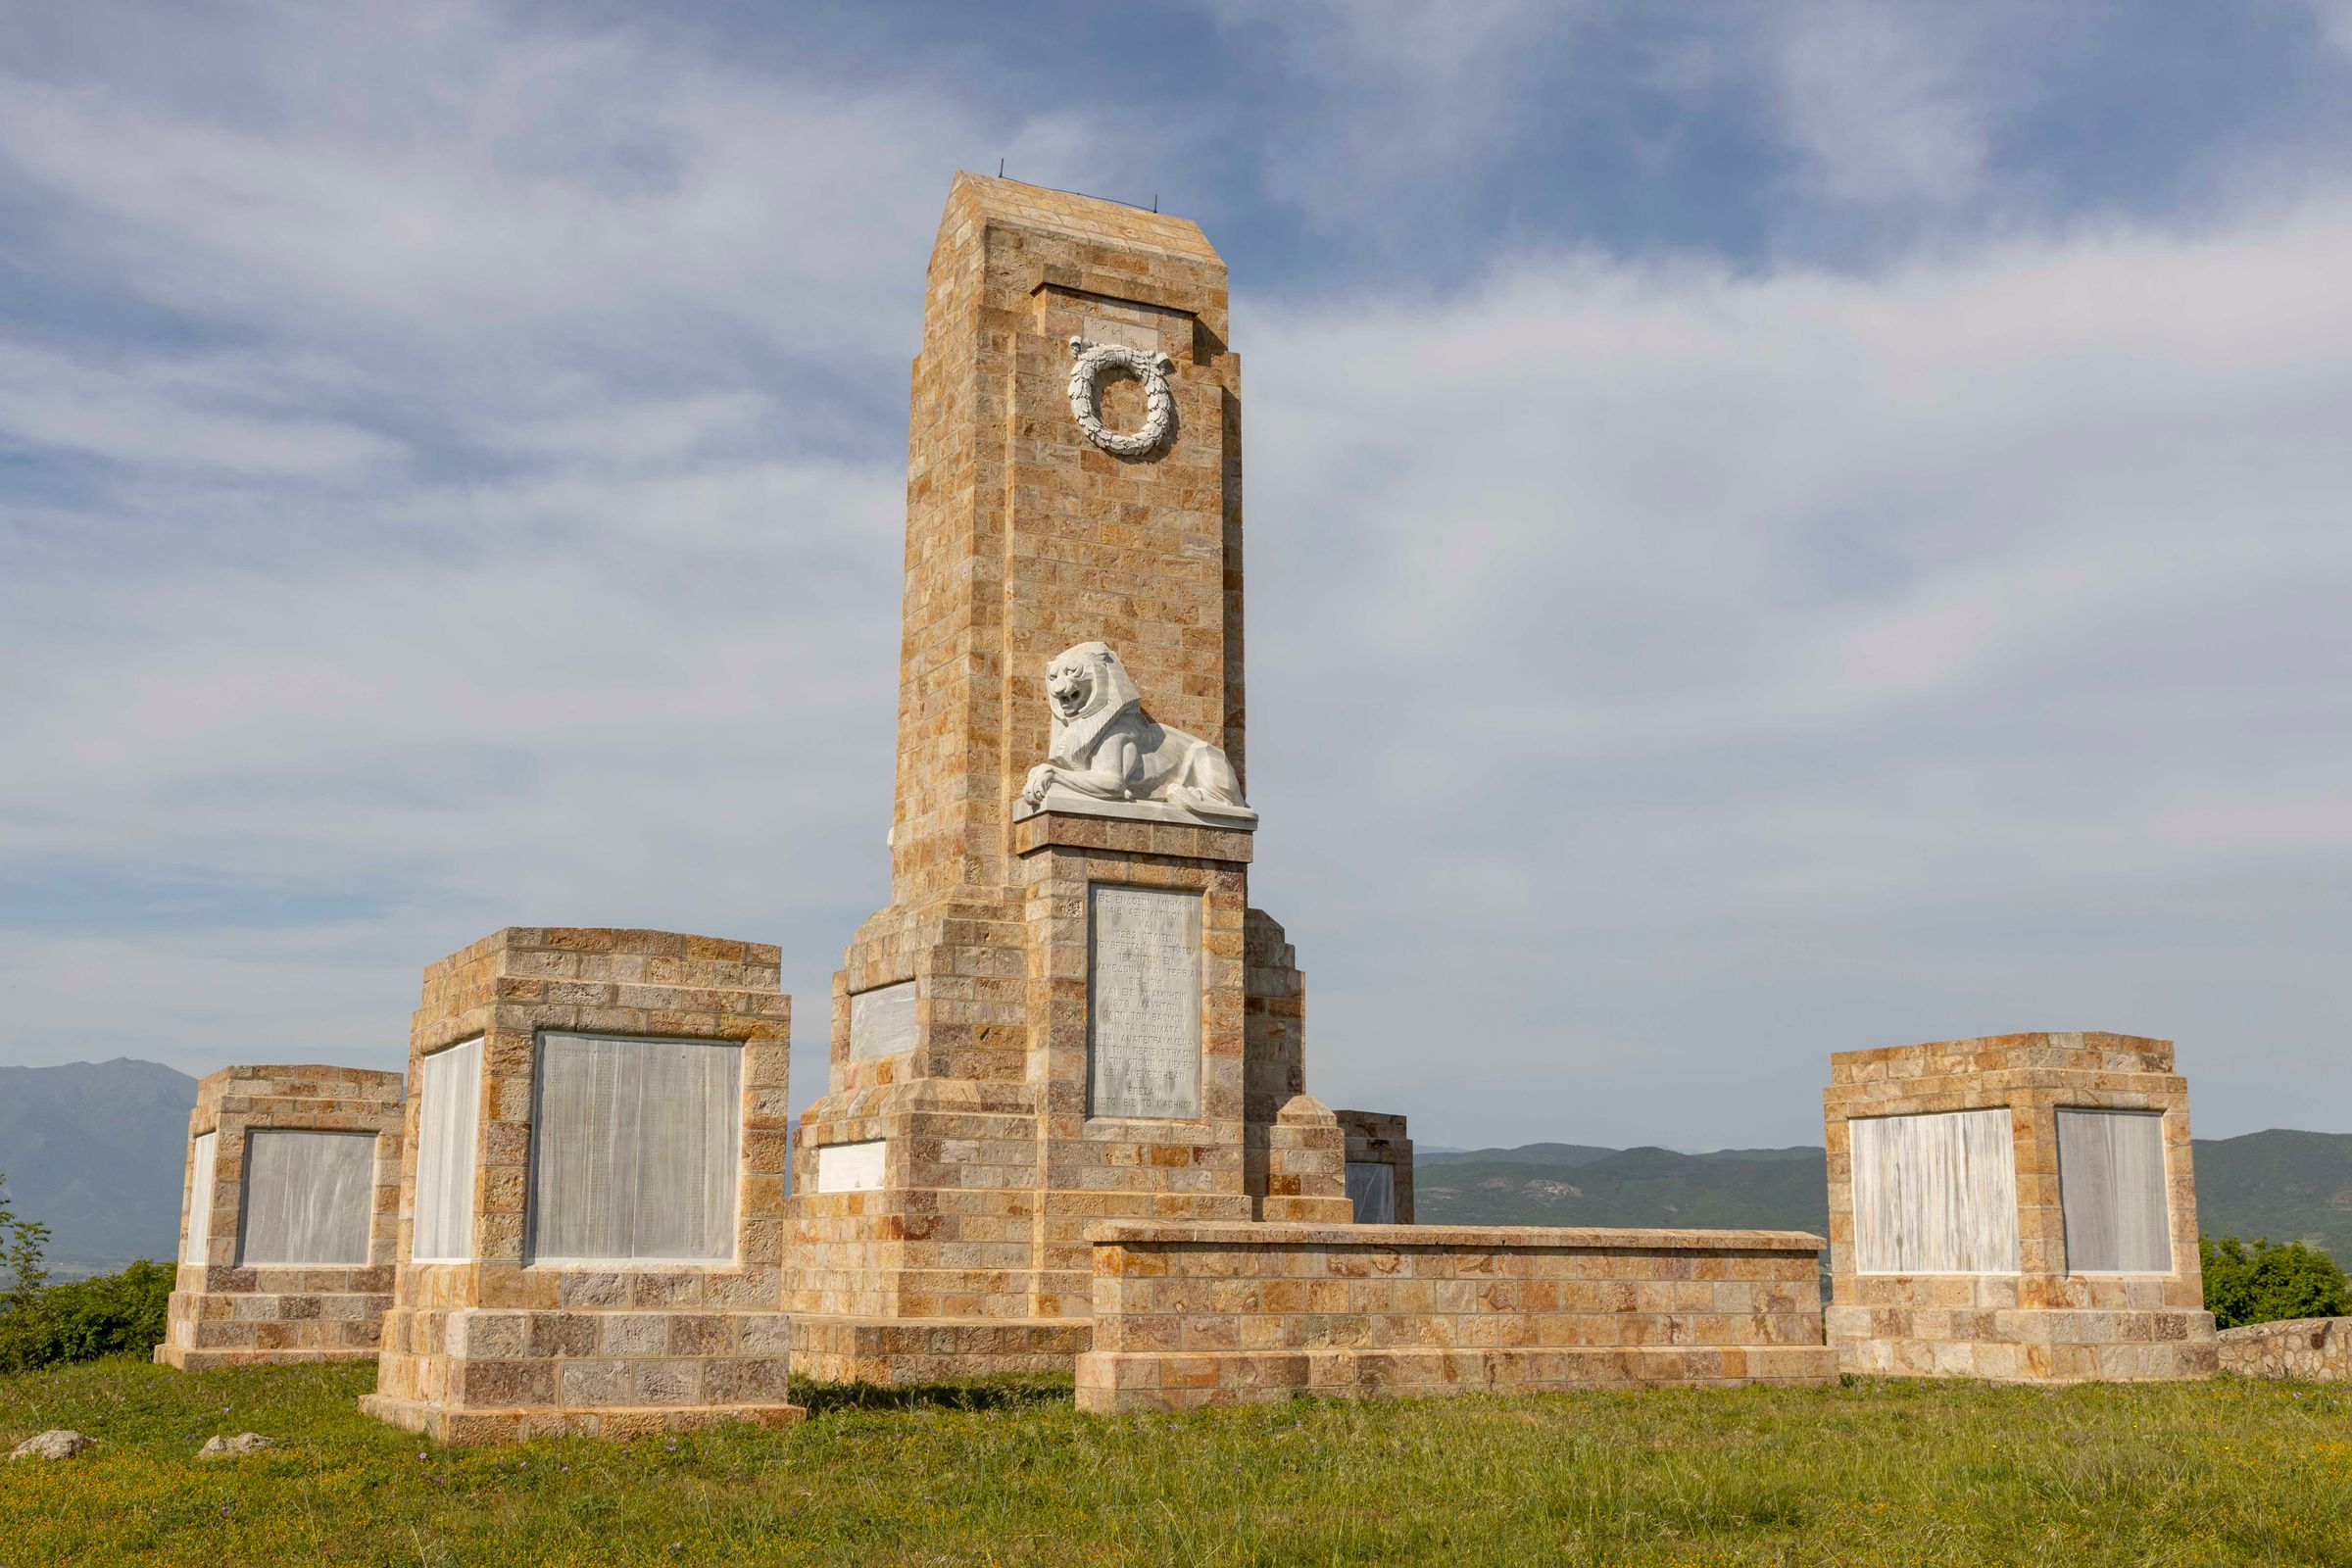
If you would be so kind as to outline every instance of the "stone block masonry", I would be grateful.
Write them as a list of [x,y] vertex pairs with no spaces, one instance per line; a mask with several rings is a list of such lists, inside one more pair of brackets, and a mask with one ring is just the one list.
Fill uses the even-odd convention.
[[2217,1338],[2220,1370],[2251,1377],[2320,1382],[2352,1381],[2352,1318],[2337,1317],[2289,1320],[2248,1325],[2221,1331]]
[[[1331,1112],[1304,1093],[1304,983],[1282,928],[1248,901],[1254,813],[1236,809],[1246,768],[1240,359],[1228,340],[1226,269],[1190,220],[1004,180],[956,175],[930,259],[922,347],[912,366],[891,906],[863,922],[836,974],[829,1086],[801,1119],[786,1289],[798,1370],[818,1378],[896,1383],[1066,1364],[1088,1342],[1092,1223],[1107,1219],[1343,1221],[1348,1216],[1343,1133]],[[1081,801],[1065,785],[1023,799],[1041,763],[1082,775],[1115,728],[1086,729],[1087,701],[1115,692],[1103,724],[1152,722],[1137,756],[1183,758]],[[1054,707],[1049,664],[1060,666],[1070,710]]]
[[1306,1393],[1355,1396],[1550,1392],[1601,1387],[1828,1383],[1837,1376],[1836,1354],[1823,1345],[1816,1274],[1820,1238],[1799,1233],[1282,1224],[1162,1224],[1114,1220],[1094,1226],[1094,1348],[1078,1359],[1078,1407],[1099,1414],[1267,1401]]
[[382,1320],[391,1299],[403,1131],[403,1079],[398,1073],[310,1064],[232,1066],[204,1077],[190,1117],[179,1262],[155,1361],[188,1371],[260,1362],[374,1360]]
[[568,1434],[615,1437],[739,1420],[776,1426],[803,1414],[786,1399],[791,1322],[779,1308],[785,1233],[789,999],[780,994],[775,947],[639,929],[509,928],[430,967],[413,1025],[410,1134],[403,1169],[395,1302],[386,1317],[376,1392],[361,1401],[370,1414],[448,1443],[481,1443]]
[[2203,1310],[2186,1086],[2168,1041],[2088,1031],[1985,1037],[1834,1054],[1825,1103],[1833,1279],[1826,1333],[1844,1372],[1882,1375],[1976,1377],[2007,1381],[2154,1380],[2210,1376],[2218,1362],[2212,1316]]

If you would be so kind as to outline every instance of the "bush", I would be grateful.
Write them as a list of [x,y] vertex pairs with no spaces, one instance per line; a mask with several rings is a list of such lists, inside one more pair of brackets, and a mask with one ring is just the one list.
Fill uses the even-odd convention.
[[169,1298],[177,1273],[173,1266],[140,1259],[119,1273],[50,1286],[43,1260],[46,1226],[21,1218],[0,1198],[0,1234],[8,1238],[3,1255],[11,1277],[8,1289],[0,1294],[0,1372],[24,1371],[124,1351],[146,1352],[163,1340]]
[[2299,1242],[2278,1245],[2258,1237],[2250,1248],[2233,1235],[2219,1239],[2199,1238],[2205,1305],[2222,1329],[2265,1322],[2352,1314],[2352,1289],[2343,1270],[2329,1256]]

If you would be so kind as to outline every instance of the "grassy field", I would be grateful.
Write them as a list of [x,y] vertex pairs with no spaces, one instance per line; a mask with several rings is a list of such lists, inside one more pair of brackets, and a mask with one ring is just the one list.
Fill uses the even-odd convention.
[[[808,1390],[812,1419],[779,1435],[744,1430],[614,1446],[564,1440],[510,1449],[438,1450],[356,1413],[370,1369],[263,1369],[188,1376],[123,1359],[0,1380],[0,1444],[54,1426],[85,1431],[105,1446],[74,1461],[0,1464],[0,1564],[408,1565],[663,1564],[2160,1564],[2352,1562],[2352,1391],[2253,1382],[2055,1391],[1892,1382],[1816,1391],[1658,1392],[1358,1404],[1311,1401],[1180,1417],[1082,1418],[1059,1387],[1000,1388],[898,1400]],[[192,1453],[206,1437],[251,1429],[278,1440],[265,1455],[199,1465]]]

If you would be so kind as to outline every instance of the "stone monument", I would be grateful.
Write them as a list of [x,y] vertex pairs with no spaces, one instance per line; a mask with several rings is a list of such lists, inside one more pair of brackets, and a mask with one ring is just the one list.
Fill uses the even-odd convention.
[[1068,1364],[1090,1343],[1092,1221],[1348,1221],[1343,1136],[1331,1112],[1303,1093],[1301,982],[1281,929],[1248,903],[1255,815],[1246,800],[1239,361],[1228,341],[1224,264],[1192,221],[1100,200],[959,173],[931,257],[922,348],[913,365],[891,905],[860,927],[836,977],[829,1089],[802,1117],[786,1292],[797,1369],[823,1379],[890,1382]]
[[2217,1369],[2214,1318],[2203,1309],[2186,1086],[2170,1042],[2105,1033],[2041,1033],[1836,1054],[1825,1101],[1833,1283],[1826,1332],[1843,1372],[2046,1381],[2195,1378]]
[[179,1265],[156,1360],[187,1371],[255,1362],[373,1360],[391,1290],[402,1143],[402,1079],[399,1074],[320,1065],[224,1067],[201,1079],[190,1119]]
[[474,1443],[566,1434],[615,1437],[741,1419],[775,1426],[802,1414],[787,1401],[789,1327],[778,1307],[785,1228],[789,1000],[780,993],[775,947],[644,930],[507,928],[429,967],[413,1024],[408,1135],[402,1169],[394,1304],[385,1317],[376,1392],[361,1400],[368,1412],[441,1441]]

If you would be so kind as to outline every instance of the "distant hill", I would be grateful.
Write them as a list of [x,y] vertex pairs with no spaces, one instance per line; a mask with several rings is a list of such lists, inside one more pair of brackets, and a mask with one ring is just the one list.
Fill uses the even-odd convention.
[[[115,1268],[138,1255],[168,1260],[176,1244],[187,1120],[197,1080],[158,1063],[122,1059],[37,1068],[0,1066],[0,1169],[19,1213],[50,1224],[52,1265],[67,1275]],[[1826,1163],[1820,1147],[1721,1151],[1707,1153],[1544,1143],[1506,1149],[1418,1152],[1416,1217],[1423,1222],[1826,1230]],[[2204,1231],[2312,1242],[2352,1264],[2352,1135],[2274,1130],[2193,1145]]]
[[119,1058],[107,1062],[36,1067],[0,1066],[0,1163],[15,1211],[51,1227],[48,1260],[56,1273],[69,1276],[117,1268],[139,1256],[168,1261],[176,1250],[189,1110],[195,1102],[196,1079],[157,1063]]
[[[1587,1146],[1544,1144],[1416,1156],[1416,1218],[1424,1223],[1657,1226],[1675,1228],[1743,1227],[1826,1231],[1826,1155],[1820,1147],[1720,1152],[1693,1155],[1653,1148],[1614,1151]],[[2352,1265],[2352,1135],[2272,1130],[2231,1139],[2193,1141],[2201,1228],[2208,1233],[2311,1242]]]
[[1421,1223],[1445,1223],[1795,1229],[1823,1234],[1827,1224],[1826,1155],[1819,1147],[1694,1155],[1649,1147],[1619,1151],[1569,1145],[1536,1145],[1514,1150],[1487,1150],[1416,1158],[1415,1216]]

